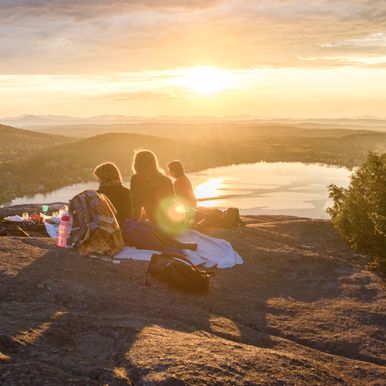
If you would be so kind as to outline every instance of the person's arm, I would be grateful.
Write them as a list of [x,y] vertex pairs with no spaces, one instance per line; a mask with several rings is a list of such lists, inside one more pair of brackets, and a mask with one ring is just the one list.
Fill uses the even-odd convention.
[[173,196],[171,197],[175,197],[175,192],[173,184],[170,178],[167,177],[167,187],[168,195]]
[[175,194],[177,197],[178,198],[183,198],[184,194],[183,187],[180,179],[176,179],[174,182],[174,188]]
[[190,201],[194,195],[192,186],[189,180],[186,176],[181,177],[175,181],[175,191],[178,198],[185,200]]
[[122,204],[121,208],[122,216],[125,219],[132,218],[133,213],[132,208],[132,198],[131,191],[128,189],[124,189],[123,191]]
[[134,219],[138,219],[140,218],[143,204],[143,199],[140,187],[136,178],[135,175],[131,178],[130,189],[131,187],[132,208],[132,218]]

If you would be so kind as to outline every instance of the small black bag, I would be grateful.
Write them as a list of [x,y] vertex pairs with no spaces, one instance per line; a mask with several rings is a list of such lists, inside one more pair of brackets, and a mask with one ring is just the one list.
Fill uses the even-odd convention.
[[185,256],[177,254],[153,254],[146,273],[146,284],[147,282],[147,276],[149,273],[161,281],[167,282],[175,286],[191,292],[201,293],[207,291],[209,284],[209,278],[214,276],[214,272],[211,272],[200,270],[193,265]]
[[222,227],[235,227],[242,226],[244,225],[240,217],[239,209],[237,208],[229,208],[224,211],[222,215],[221,222]]

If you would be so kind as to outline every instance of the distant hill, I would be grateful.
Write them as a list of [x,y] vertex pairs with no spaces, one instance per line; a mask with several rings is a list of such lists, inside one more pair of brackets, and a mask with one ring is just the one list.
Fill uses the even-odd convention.
[[0,162],[13,161],[17,159],[24,159],[33,154],[49,147],[73,141],[73,139],[64,136],[42,133],[34,131],[26,130],[8,126],[0,125],[0,135],[2,148],[2,152],[0,152]]
[[0,123],[4,124],[23,128],[38,127],[44,127],[46,126],[66,123],[72,123],[73,121],[71,117],[63,116],[43,116],[37,115],[26,114],[14,117],[4,118],[0,118]]
[[45,166],[58,161],[56,160],[63,160],[74,169],[84,169],[91,170],[98,163],[110,160],[116,162],[125,175],[130,175],[132,158],[135,150],[143,148],[148,148],[154,151],[158,156],[160,163],[163,165],[172,158],[179,158],[185,160],[188,169],[193,167],[193,163],[189,162],[189,159],[205,158],[201,163],[211,165],[214,157],[208,154],[208,149],[212,150],[212,146],[203,144],[199,144],[183,141],[180,138],[175,140],[146,135],[126,133],[112,133],[110,134],[104,134],[80,140],[71,144],[71,146],[61,145],[55,146],[36,156],[31,158],[28,162],[38,164],[43,162]]
[[[317,119],[264,119],[247,116],[214,117],[212,116],[188,116],[184,117],[162,116],[151,117],[118,115],[109,114],[87,117],[77,117],[62,115],[30,115],[26,114],[21,116],[6,118],[0,118],[0,124],[4,124],[24,128],[31,128],[39,130],[54,130],[51,132],[67,135],[66,128],[70,130],[75,129],[78,125],[82,126],[81,132],[88,126],[88,131],[87,136],[106,133],[110,126],[123,125],[140,125],[144,124],[152,126],[163,125],[169,125],[173,126],[178,125],[225,125],[229,126],[240,125],[259,127],[267,126],[272,127],[278,126],[297,127],[308,129],[336,129],[359,130],[373,130],[386,132],[386,118],[367,116],[361,117],[329,119],[325,118]],[[98,131],[93,132],[89,129],[96,125],[98,126]],[[99,130],[105,125],[105,131]],[[153,132],[152,135],[159,135]]]
[[141,148],[149,148],[155,151],[163,165],[172,159],[179,158],[185,162],[188,169],[200,167],[205,168],[224,161],[224,157],[218,157],[218,153],[213,151],[213,146],[198,145],[184,141],[125,133],[113,133],[93,137],[77,141],[70,144],[66,143],[45,148],[44,151],[36,151],[22,161],[14,157],[13,161],[5,165],[0,164],[0,203],[8,202],[15,197],[50,191],[74,183],[93,179],[93,170],[98,163],[106,161],[116,162],[124,175],[131,175],[131,166],[134,150]]
[[[40,132],[84,138],[102,134],[121,132],[151,135],[159,137],[206,140],[215,139],[227,141],[241,136],[247,138],[280,136],[297,137],[340,137],[354,133],[352,129],[347,129],[337,126],[333,128],[325,127],[321,125],[311,128],[282,123],[228,122],[208,122],[204,123],[180,122],[160,122],[150,121],[148,122],[140,122],[113,124],[73,124],[53,126],[36,127],[32,129]],[[355,130],[364,133],[369,132],[369,130]]]
[[52,126],[56,126],[74,124],[113,124],[122,123],[145,122],[151,120],[153,118],[132,116],[116,115],[101,115],[89,117],[77,117],[62,115],[38,115],[24,114],[16,117],[0,118],[0,123],[26,128],[42,128]]
[[31,115],[23,115],[18,117],[1,120],[1,122],[15,126],[24,128],[28,128],[30,126],[44,126],[52,124],[55,122],[45,118],[46,117]]
[[[318,136],[316,131],[282,128],[276,131],[271,128],[264,128],[264,134],[257,135],[248,129],[217,126],[217,133],[206,136],[202,127],[197,130],[200,135],[193,134],[193,127],[187,126],[187,136],[178,127],[179,134],[171,138],[129,133],[116,133],[104,134],[74,141],[68,138],[30,132],[11,128],[13,139],[8,141],[7,149],[16,149],[23,141],[18,140],[17,134],[27,133],[29,137],[35,135],[42,141],[44,149],[40,150],[34,141],[26,142],[32,144],[22,159],[18,154],[25,154],[20,150],[15,153],[8,152],[6,156],[7,164],[0,164],[0,203],[8,202],[16,197],[51,191],[64,186],[93,179],[93,168],[100,162],[111,161],[116,162],[125,177],[131,175],[131,166],[134,150],[141,148],[152,149],[158,155],[161,166],[165,167],[167,162],[176,159],[182,160],[188,171],[195,171],[217,166],[264,161],[271,162],[283,161],[288,162],[322,163],[350,167],[358,165],[364,160],[369,151],[386,152],[386,133],[354,131],[321,131]],[[174,129],[170,126],[168,130],[172,133]]]

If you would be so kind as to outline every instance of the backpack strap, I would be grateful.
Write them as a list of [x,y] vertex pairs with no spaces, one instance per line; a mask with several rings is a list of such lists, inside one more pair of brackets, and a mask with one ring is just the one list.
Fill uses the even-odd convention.
[[69,211],[73,217],[73,221],[76,214],[76,228],[74,222],[70,235],[70,245],[73,247],[80,245],[87,234],[89,221],[88,216],[87,206],[84,199],[84,191],[75,196],[70,200]]
[[164,255],[178,259],[183,261],[190,265],[195,270],[205,274],[209,277],[211,277],[215,276],[215,272],[198,269],[188,258],[181,254],[175,253],[166,253]]
[[77,238],[78,241],[82,240],[82,242],[85,241],[85,238],[89,229],[90,222],[90,218],[89,214],[87,201],[84,192],[82,192],[76,197],[78,200],[79,205],[81,209],[80,211],[82,216],[80,220],[81,227],[79,232]]
[[149,286],[150,285],[149,283],[149,279],[148,279],[150,272],[150,267],[153,262],[159,254],[153,254],[151,258],[151,260],[149,264],[148,265],[145,275],[145,280],[144,284],[145,286]]
[[191,266],[195,268],[197,267],[187,258],[184,255],[176,253],[166,253],[162,255],[174,258],[179,259]]

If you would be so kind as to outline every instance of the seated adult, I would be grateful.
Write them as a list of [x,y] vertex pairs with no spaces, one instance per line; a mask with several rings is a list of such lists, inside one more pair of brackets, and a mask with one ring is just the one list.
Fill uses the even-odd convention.
[[133,219],[140,219],[143,208],[148,219],[152,222],[161,225],[164,229],[168,221],[169,223],[168,213],[175,200],[175,196],[172,182],[168,177],[163,174],[158,165],[158,161],[154,153],[148,150],[143,150],[135,153],[133,164],[133,175],[131,179],[131,187],[133,207]]
[[113,205],[117,212],[116,217],[120,227],[128,219],[132,217],[132,199],[130,190],[123,186],[121,174],[117,166],[114,163],[108,162],[99,165],[95,168],[94,173],[99,182],[99,188],[97,191],[107,196]]
[[169,163],[168,166],[169,174],[175,179],[174,184],[174,190],[176,195],[178,199],[186,205],[192,208],[197,208],[197,200],[194,194],[191,182],[184,172],[184,168],[182,164],[178,159]]

